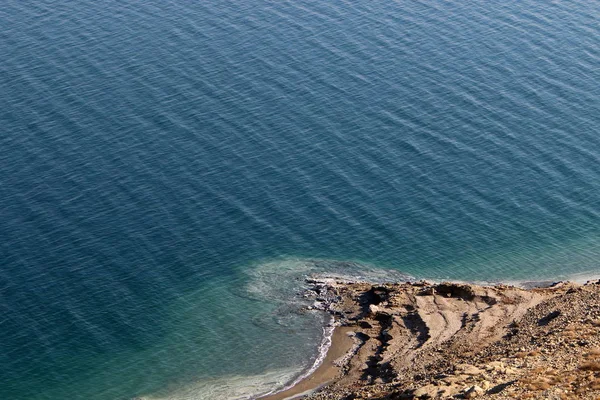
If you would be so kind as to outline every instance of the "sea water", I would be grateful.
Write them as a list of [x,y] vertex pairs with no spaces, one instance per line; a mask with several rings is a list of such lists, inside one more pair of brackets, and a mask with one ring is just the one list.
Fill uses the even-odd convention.
[[242,399],[282,388],[308,372],[326,346],[327,317],[302,310],[303,278],[313,273],[347,275],[369,279],[403,279],[407,274],[416,278],[492,281],[545,280],[600,272],[600,2],[570,0],[551,2],[525,1],[167,0],[3,0],[0,13],[0,398],[9,400],[120,399]]

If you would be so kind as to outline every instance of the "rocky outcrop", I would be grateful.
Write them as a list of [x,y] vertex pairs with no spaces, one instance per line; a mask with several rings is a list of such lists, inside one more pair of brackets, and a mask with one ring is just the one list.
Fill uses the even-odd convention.
[[357,345],[342,363],[342,373],[334,383],[308,397],[315,400],[336,399],[387,399],[488,398],[501,399],[524,398],[556,399],[567,398],[597,398],[600,394],[600,287],[595,284],[580,285],[561,283],[548,288],[523,289],[506,285],[488,286],[449,283],[435,284],[425,282],[377,284],[336,280],[313,279],[312,289],[304,295],[314,298],[315,304],[310,308],[324,310],[336,316],[339,324],[352,327]]

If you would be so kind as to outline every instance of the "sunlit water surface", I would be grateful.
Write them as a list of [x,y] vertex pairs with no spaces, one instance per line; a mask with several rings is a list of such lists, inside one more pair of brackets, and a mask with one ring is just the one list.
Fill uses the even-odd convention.
[[310,367],[317,355],[325,321],[322,315],[298,312],[304,275],[317,272],[369,277],[406,273],[418,278],[488,281],[554,279],[600,271],[600,1],[473,1],[209,0],[95,0],[3,0],[0,17],[0,398],[9,400],[122,399],[212,399],[244,398],[281,387]]

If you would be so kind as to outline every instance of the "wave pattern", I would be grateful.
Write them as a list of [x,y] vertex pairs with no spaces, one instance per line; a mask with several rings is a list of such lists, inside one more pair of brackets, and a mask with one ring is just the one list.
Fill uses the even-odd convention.
[[[144,394],[163,398],[202,382],[220,382],[223,376],[254,376],[263,371],[292,371],[311,363],[321,330],[313,320],[287,316],[292,306],[279,304],[293,289],[251,295],[248,284],[264,260],[279,260],[275,282],[288,279],[289,259],[353,260],[403,271],[417,277],[480,280],[550,279],[598,270],[600,250],[600,32],[600,4],[578,0],[549,3],[529,1],[316,1],[93,1],[5,0],[0,15],[0,261],[0,398],[16,399],[125,399]],[[302,351],[285,352],[289,339]]]

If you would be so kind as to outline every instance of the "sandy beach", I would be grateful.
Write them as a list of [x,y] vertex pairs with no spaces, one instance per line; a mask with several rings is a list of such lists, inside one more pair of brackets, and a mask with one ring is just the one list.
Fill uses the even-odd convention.
[[579,283],[561,282],[546,288],[523,288],[507,285],[483,286],[461,283],[399,283],[379,284],[317,279],[310,281],[316,302],[311,308],[331,313],[340,326],[335,330],[331,347],[322,365],[310,376],[289,390],[262,399],[267,400],[302,398],[317,400],[344,399],[465,399],[478,398],[503,399],[597,399],[600,395],[600,286],[597,282]]

